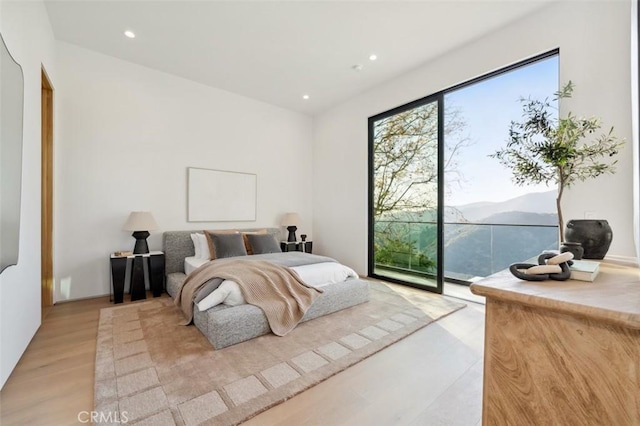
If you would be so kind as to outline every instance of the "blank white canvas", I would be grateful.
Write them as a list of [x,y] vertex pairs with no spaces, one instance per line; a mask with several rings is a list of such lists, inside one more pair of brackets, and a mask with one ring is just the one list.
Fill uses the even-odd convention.
[[188,222],[230,221],[256,221],[257,176],[254,174],[195,168],[188,168]]

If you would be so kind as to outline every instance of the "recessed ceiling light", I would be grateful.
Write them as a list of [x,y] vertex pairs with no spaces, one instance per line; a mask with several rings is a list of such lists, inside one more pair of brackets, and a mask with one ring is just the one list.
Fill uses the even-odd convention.
[[305,100],[307,100],[311,97],[307,94],[305,94],[301,97]]
[[129,30],[126,30],[124,33],[125,36],[132,39],[136,37],[135,33]]
[[377,55],[373,54],[372,53],[369,57],[370,62],[371,61],[375,61],[377,59]]
[[363,65],[361,64],[356,64],[351,67],[354,71],[358,72],[362,70],[363,69]]

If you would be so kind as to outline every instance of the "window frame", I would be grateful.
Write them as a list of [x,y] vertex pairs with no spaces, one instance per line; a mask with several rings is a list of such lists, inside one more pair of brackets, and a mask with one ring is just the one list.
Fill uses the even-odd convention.
[[[368,207],[367,276],[374,278],[418,288],[437,293],[442,294],[444,282],[444,243],[443,239],[444,227],[443,217],[444,213],[444,169],[443,165],[444,157],[444,99],[447,94],[515,70],[554,56],[560,56],[560,48],[556,48],[533,56],[455,85],[372,116],[368,117]],[[438,114],[438,169],[437,173],[438,179],[437,202],[437,259],[436,276],[437,284],[434,288],[376,274],[375,267],[374,238],[375,234],[374,227],[375,223],[373,214],[374,208],[374,124],[378,121],[408,110],[419,107],[432,102],[437,102]],[[459,280],[446,280],[453,282],[459,282]]]

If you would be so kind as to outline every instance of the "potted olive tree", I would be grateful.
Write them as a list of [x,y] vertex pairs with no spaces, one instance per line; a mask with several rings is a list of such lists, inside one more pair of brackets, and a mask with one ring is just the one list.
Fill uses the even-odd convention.
[[611,160],[624,144],[625,140],[619,140],[613,133],[613,126],[609,131],[598,136],[593,134],[602,127],[599,119],[593,117],[587,118],[578,117],[570,113],[560,118],[555,102],[572,96],[574,84],[570,81],[556,93],[552,99],[538,100],[527,98],[520,98],[523,111],[523,118],[521,122],[512,121],[509,130],[509,136],[506,146],[490,155],[512,171],[514,182],[519,185],[546,183],[557,185],[556,205],[561,244],[565,242],[562,200],[564,190],[576,182],[594,178],[605,173],[614,173],[617,160]]

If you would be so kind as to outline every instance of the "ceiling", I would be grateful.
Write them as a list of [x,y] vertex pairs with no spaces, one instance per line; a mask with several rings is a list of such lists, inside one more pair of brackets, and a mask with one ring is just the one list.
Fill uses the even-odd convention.
[[[543,0],[403,1],[358,2],[354,1],[84,1],[47,1],[46,6],[56,39],[251,98],[310,115],[317,114],[355,95],[413,69],[451,50],[518,19],[545,5]],[[132,30],[137,36],[132,40],[124,36],[124,30]],[[377,54],[378,60],[369,61],[370,54]],[[353,69],[354,65],[362,65],[360,72]]]

